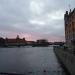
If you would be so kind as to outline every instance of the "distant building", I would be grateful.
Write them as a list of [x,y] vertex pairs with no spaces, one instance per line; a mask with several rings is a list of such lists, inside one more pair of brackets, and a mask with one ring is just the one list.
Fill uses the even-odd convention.
[[4,39],[0,37],[0,46],[4,46],[5,44],[5,40]]
[[66,45],[68,48],[70,52],[75,53],[75,52],[74,48],[75,50],[74,46],[75,42],[74,43],[75,39],[75,8],[72,12],[71,9],[69,13],[67,10],[64,16],[65,26],[65,35],[66,41]]
[[45,39],[41,39],[37,40],[38,45],[39,44],[43,43],[47,43],[49,42]]
[[5,45],[8,46],[21,46],[26,45],[26,41],[25,38],[21,39],[21,37],[20,39],[18,34],[16,38],[8,39],[10,38],[6,38],[5,41]]
[[49,44],[48,40],[44,39],[40,39],[36,41],[36,46],[48,46]]

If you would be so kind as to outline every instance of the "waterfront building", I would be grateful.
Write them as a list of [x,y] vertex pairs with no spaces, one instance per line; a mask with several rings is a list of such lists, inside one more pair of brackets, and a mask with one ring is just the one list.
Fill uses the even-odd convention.
[[65,33],[66,45],[67,46],[69,51],[73,53],[75,53],[75,46],[74,48],[75,42],[75,7],[73,11],[71,11],[71,8],[69,13],[67,10],[64,16],[65,28]]
[[40,39],[36,41],[36,45],[39,46],[48,46],[49,44],[48,40],[44,39]]
[[26,41],[25,38],[21,39],[21,37],[20,39],[18,34],[16,38],[9,38],[11,39],[7,38],[6,37],[5,42],[6,46],[21,46],[26,45]]
[[[64,45],[64,47],[58,47],[56,46],[56,47],[54,47],[54,51],[55,51],[56,55],[59,59],[63,65],[66,68],[66,71],[71,74],[68,74],[68,75],[75,75],[75,9],[73,9],[73,11],[70,10],[70,12],[66,11],[65,15],[64,15],[64,23],[65,23],[65,40],[66,40],[66,44]],[[65,46],[66,45],[66,46]]]

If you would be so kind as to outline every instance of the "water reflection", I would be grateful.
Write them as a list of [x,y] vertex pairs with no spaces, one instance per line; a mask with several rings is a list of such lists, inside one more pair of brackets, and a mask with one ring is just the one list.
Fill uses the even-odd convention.
[[28,47],[30,48],[26,47],[27,48],[23,47],[25,48],[0,48],[0,71],[3,72],[14,73],[12,72],[17,73],[29,75],[65,75],[62,68],[60,66],[53,51],[53,47]]

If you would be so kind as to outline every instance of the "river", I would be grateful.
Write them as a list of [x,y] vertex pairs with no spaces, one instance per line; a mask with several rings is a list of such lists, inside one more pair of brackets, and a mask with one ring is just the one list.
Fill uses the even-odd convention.
[[16,73],[28,75],[66,75],[65,73],[58,62],[53,50],[53,47],[23,47],[17,48],[17,47],[15,48],[0,48],[0,72],[9,73]]

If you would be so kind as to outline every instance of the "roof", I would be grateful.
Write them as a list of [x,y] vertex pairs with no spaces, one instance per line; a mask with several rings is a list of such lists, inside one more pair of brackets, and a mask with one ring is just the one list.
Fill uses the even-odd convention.
[[73,15],[74,12],[75,14],[75,7],[72,12],[71,10],[70,10],[69,14],[67,10],[65,16],[66,14],[68,18],[69,17]]

